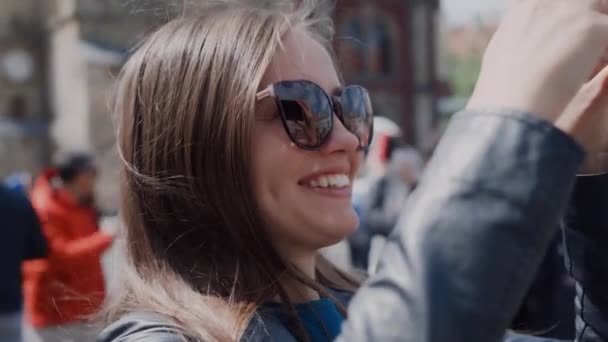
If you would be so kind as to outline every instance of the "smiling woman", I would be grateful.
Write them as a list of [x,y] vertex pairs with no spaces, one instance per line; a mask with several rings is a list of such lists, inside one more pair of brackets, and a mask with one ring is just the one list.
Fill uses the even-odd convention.
[[[358,219],[350,201],[351,183],[363,158],[358,137],[352,132],[346,129],[341,117],[334,121],[331,100],[325,93],[332,94],[342,87],[330,56],[320,43],[310,37],[306,31],[297,28],[283,35],[282,47],[274,56],[262,82],[263,86],[273,85],[274,93],[284,118],[286,110],[292,110],[294,106],[283,106],[284,98],[301,98],[300,102],[311,104],[307,106],[295,105],[301,108],[304,125],[314,131],[324,125],[310,125],[324,119],[330,127],[320,130],[325,134],[312,141],[292,140],[284,130],[290,131],[290,125],[282,125],[281,121],[259,121],[255,123],[252,157],[252,181],[258,205],[275,246],[281,254],[312,278],[315,270],[314,256],[319,248],[334,244],[353,232],[357,225]],[[347,184],[338,187],[333,181],[335,177],[347,180]]]
[[[217,2],[204,8],[201,15],[178,19],[162,27],[138,46],[122,70],[115,104],[121,153],[124,162],[122,211],[126,228],[128,267],[122,275],[124,288],[108,302],[106,316],[110,322],[132,311],[157,313],[174,324],[175,330],[201,340],[227,340],[287,335],[303,340],[332,340],[338,333],[348,300],[359,282],[320,257],[317,250],[340,241],[355,230],[359,221],[351,203],[352,184],[372,135],[372,113],[368,93],[363,87],[342,85],[330,53],[332,31],[329,6],[318,0],[275,2],[270,6],[244,1]],[[307,312],[321,308],[327,320],[318,321]],[[267,319],[260,315],[265,309],[277,313]],[[102,341],[113,340],[111,328],[102,337]],[[275,331],[265,331],[268,324],[275,324]]]

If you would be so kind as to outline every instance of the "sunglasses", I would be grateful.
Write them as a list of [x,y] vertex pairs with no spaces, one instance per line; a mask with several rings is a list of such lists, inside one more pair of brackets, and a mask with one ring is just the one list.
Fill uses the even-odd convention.
[[344,88],[339,96],[330,96],[318,85],[312,82],[304,80],[296,80],[292,81],[282,81],[272,84],[267,88],[259,92],[256,96],[257,100],[261,100],[267,97],[273,97],[276,102],[284,127],[289,137],[298,147],[308,150],[318,150],[327,140],[332,130],[334,122],[334,113],[349,132],[355,135],[359,141],[359,149],[366,150],[371,142],[373,131],[373,113],[369,93],[365,88],[357,85],[351,85]]

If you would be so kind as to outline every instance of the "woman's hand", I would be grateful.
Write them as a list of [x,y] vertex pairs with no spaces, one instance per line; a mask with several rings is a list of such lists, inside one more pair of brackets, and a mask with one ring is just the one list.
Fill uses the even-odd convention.
[[566,108],[563,113],[555,122],[556,126],[569,134],[585,147],[587,153],[587,157],[582,172],[587,173],[593,173],[608,172],[608,67],[604,64],[601,70],[588,83],[584,84]]
[[608,45],[608,17],[606,13],[608,0],[514,0],[487,49],[484,58],[481,72],[473,95],[467,109],[502,108],[521,110],[554,122],[558,119],[589,77],[600,60],[604,50]]

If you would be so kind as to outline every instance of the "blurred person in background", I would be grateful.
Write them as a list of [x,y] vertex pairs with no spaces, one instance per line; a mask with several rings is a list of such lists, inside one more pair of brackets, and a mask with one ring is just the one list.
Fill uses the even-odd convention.
[[385,176],[388,164],[391,158],[393,151],[401,145],[401,128],[389,118],[377,116],[373,120],[374,128],[374,138],[370,146],[365,152],[365,160],[358,175],[353,184],[353,191],[352,198],[353,206],[359,218],[359,224],[356,231],[347,238],[346,242],[349,252],[351,267],[358,271],[367,271],[368,267],[371,233],[369,232],[365,223],[367,219],[368,212],[371,206],[371,193],[375,184]]
[[30,193],[32,185],[32,175],[27,172],[18,172],[13,174],[12,174],[5,178],[4,183],[5,187],[10,190],[28,197]]
[[91,341],[94,334],[82,321],[97,311],[104,298],[105,286],[100,259],[103,252],[110,247],[112,240],[111,236],[98,230],[98,218],[94,205],[95,201],[94,190],[96,179],[96,169],[93,157],[86,154],[68,154],[57,162],[56,166],[45,171],[34,183],[31,195],[32,204],[40,219],[43,231],[48,241],[49,251],[47,258],[24,263],[25,284],[24,289],[27,317],[32,329],[26,329],[27,341]]
[[388,236],[396,224],[404,204],[407,197],[415,188],[421,175],[423,168],[423,160],[419,153],[412,147],[397,148],[393,153],[389,162],[386,174],[379,179],[373,186],[369,194],[370,200],[370,208],[367,214],[365,223],[369,231],[374,235]]
[[368,195],[369,208],[362,224],[369,235],[367,260],[366,261],[367,269],[370,274],[374,273],[376,264],[386,239],[395,227],[403,209],[408,196],[416,187],[422,172],[424,162],[419,152],[411,147],[403,147],[394,150],[389,161],[386,174],[376,181]]
[[402,133],[400,127],[390,119],[382,116],[376,116],[373,120],[374,134],[372,142],[369,147],[365,152],[365,160],[353,185],[353,201],[356,205],[364,201],[371,187],[380,177],[384,176],[389,161],[394,149],[402,145]]
[[21,193],[0,184],[0,270],[2,274],[2,280],[0,284],[0,342],[20,342],[22,326],[22,274],[21,267],[22,261],[46,257],[46,241],[40,230],[38,219],[27,198]]
[[[411,147],[398,147],[394,138],[383,174],[377,174],[370,180],[372,183],[365,192],[359,194],[359,198],[354,201],[354,205],[360,218],[360,222],[356,232],[348,238],[351,253],[352,265],[358,269],[370,272],[370,255],[372,248],[372,240],[376,237],[386,237],[394,227],[408,195],[415,187],[421,174],[424,162],[418,151]],[[377,244],[376,252],[381,244]]]

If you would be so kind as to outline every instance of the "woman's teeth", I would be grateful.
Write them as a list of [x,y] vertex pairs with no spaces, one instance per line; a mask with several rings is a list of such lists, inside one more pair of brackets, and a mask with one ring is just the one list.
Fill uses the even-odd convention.
[[330,187],[337,188],[341,188],[350,185],[350,178],[345,174],[336,174],[332,175],[326,175],[320,176],[312,180],[310,180],[308,185],[312,187],[326,188]]

